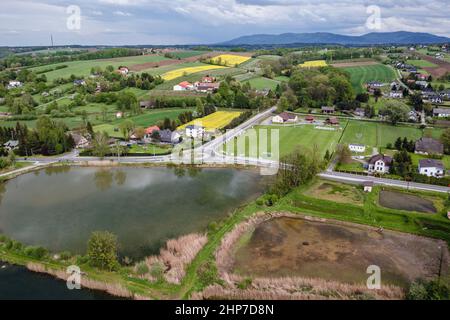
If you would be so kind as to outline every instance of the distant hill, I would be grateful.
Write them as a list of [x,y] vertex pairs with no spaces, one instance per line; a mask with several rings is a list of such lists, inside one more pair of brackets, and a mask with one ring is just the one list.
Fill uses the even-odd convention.
[[433,44],[450,42],[450,38],[438,36],[427,33],[421,33],[400,31],[398,32],[376,33],[370,33],[359,36],[353,36],[341,35],[330,33],[287,33],[278,35],[262,34],[244,36],[219,44],[228,46],[241,45],[274,45],[299,44],[327,44],[350,45],[370,45],[393,44],[405,45],[408,44]]

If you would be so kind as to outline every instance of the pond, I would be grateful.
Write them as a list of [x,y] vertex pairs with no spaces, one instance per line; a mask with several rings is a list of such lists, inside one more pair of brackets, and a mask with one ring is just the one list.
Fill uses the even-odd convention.
[[414,195],[401,192],[387,191],[384,190],[380,192],[379,202],[380,200],[380,205],[387,208],[400,210],[420,212],[423,213],[436,213],[437,210],[432,201],[423,198],[419,196]]
[[87,241],[93,231],[109,231],[117,235],[120,246],[120,255],[129,257],[135,260],[158,252],[160,248],[168,239],[195,232],[205,231],[209,223],[225,218],[229,212],[263,192],[266,184],[257,171],[229,169],[187,169],[158,167],[152,168],[106,168],[58,167],[23,175],[4,184],[0,189],[0,232],[27,245],[37,245],[45,247],[54,252],[68,251],[79,254],[85,253]]
[[26,268],[7,264],[0,261],[0,300],[87,300],[113,300],[117,298],[100,292],[85,289],[81,290],[68,290],[65,282],[57,280],[51,276],[30,272]]
[[[245,276],[256,277],[292,277],[317,278],[355,284],[365,284],[369,276],[366,272],[369,266],[375,265],[380,267],[382,284],[392,284],[402,286],[407,286],[409,282],[415,279],[436,274],[439,269],[439,262],[446,245],[439,241],[395,232],[385,231],[381,234],[368,227],[307,221],[302,219],[290,218],[278,218],[259,224],[252,233],[243,237],[236,249],[234,266],[232,271]],[[448,255],[445,251],[444,270],[448,270]]]

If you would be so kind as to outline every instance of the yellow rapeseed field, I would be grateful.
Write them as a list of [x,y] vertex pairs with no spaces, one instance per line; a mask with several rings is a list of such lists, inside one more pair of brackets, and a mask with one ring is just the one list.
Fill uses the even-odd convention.
[[314,61],[308,61],[304,63],[299,65],[300,67],[305,68],[311,68],[326,67],[327,65],[327,64],[325,60],[316,60]]
[[162,77],[164,80],[168,81],[187,75],[199,72],[204,71],[215,69],[225,68],[227,67],[212,65],[203,65],[205,66],[191,67],[183,68],[174,70],[163,74]]
[[219,63],[222,65],[233,67],[237,65],[241,64],[251,59],[250,57],[242,56],[238,55],[224,54],[225,55],[220,55],[212,59],[213,63]]
[[241,112],[223,111],[219,111],[200,119],[196,119],[178,128],[180,130],[184,130],[186,126],[191,125],[195,125],[202,126],[208,131],[213,131],[223,128],[227,125],[234,119],[240,116]]

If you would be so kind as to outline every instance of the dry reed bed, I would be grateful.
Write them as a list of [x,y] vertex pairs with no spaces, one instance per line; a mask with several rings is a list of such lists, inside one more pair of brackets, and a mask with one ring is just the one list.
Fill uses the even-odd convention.
[[[194,295],[193,298],[198,299],[228,299],[275,300],[302,300],[335,299],[345,300],[352,299],[366,299],[371,298],[383,300],[390,299],[404,299],[404,291],[400,287],[392,286],[385,286],[380,290],[369,290],[365,285],[355,285],[320,279],[310,279],[297,277],[279,278],[275,279],[267,278],[261,278],[253,279],[250,285],[245,289],[238,289],[237,285],[246,279],[230,273],[234,263],[234,252],[235,246],[239,239],[246,233],[255,229],[258,224],[277,218],[300,218],[300,216],[295,214],[282,212],[269,214],[263,213],[259,213],[245,221],[235,226],[234,229],[225,236],[215,254],[217,266],[220,276],[225,282],[225,286],[214,285],[207,288],[202,292]],[[311,217],[302,217],[304,220],[325,222],[328,220]]]
[[[93,290],[97,290],[102,291],[114,296],[131,299],[135,299],[134,294],[127,289],[116,283],[107,283],[90,279],[85,276],[81,276],[81,286]],[[28,263],[27,268],[31,271],[50,275],[62,280],[66,282],[70,275],[65,272],[61,270],[56,270],[50,269],[43,265],[38,263]]]
[[[151,256],[145,259],[145,263],[148,267],[150,269],[157,264],[161,264],[165,266],[164,277],[167,282],[176,284],[180,284],[185,275],[185,269],[194,259],[201,249],[205,246],[208,241],[208,237],[204,234],[191,234],[180,237],[180,238],[167,241],[166,247],[161,249],[159,256]],[[155,280],[151,275],[144,276],[151,281]]]

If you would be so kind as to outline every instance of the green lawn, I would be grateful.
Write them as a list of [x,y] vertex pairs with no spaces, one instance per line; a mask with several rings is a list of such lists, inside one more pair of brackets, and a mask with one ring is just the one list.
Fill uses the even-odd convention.
[[207,53],[206,51],[202,51],[188,50],[190,51],[185,51],[175,52],[169,53],[176,59],[184,59],[192,57],[201,55]]
[[437,65],[433,63],[426,60],[408,60],[407,63],[420,68],[427,67],[437,67]]
[[275,90],[277,86],[280,82],[279,81],[263,77],[257,77],[244,81],[250,83],[252,88],[258,90],[262,90],[266,89]]
[[109,64],[116,68],[123,65],[130,67],[137,64],[167,60],[167,58],[161,56],[151,55],[146,56],[138,56],[109,59],[79,61],[68,62],[43,66],[30,69],[36,71],[45,70],[50,68],[54,68],[58,66],[66,65],[69,67],[61,69],[52,71],[45,73],[48,81],[52,81],[58,78],[67,78],[73,74],[79,77],[85,76],[83,77],[89,76],[92,67],[97,67],[106,68]]
[[[382,123],[358,121],[349,121],[348,125],[342,138],[341,143],[350,144],[354,143],[363,144],[369,147],[379,147],[377,148],[385,147],[389,143],[394,144],[398,137],[406,137],[411,140],[419,140],[423,135],[423,131],[417,127],[407,126],[394,126]],[[440,130],[436,129],[433,129],[433,135],[440,135]]]
[[[260,130],[264,129],[268,129],[268,140],[269,140],[267,152],[272,152],[270,139],[272,130],[279,130],[279,145],[280,157],[287,155],[294,151],[297,148],[306,148],[310,149],[317,147],[319,151],[324,156],[327,150],[332,151],[335,149],[342,134],[342,130],[336,129],[336,131],[329,131],[317,129],[311,125],[302,125],[304,126],[293,127],[271,126],[256,126],[258,140],[260,134]],[[243,143],[244,135],[238,138],[237,143]],[[249,146],[247,141],[246,146],[246,155],[249,156]],[[239,156],[243,156],[239,151],[239,155],[235,144],[235,153]],[[264,149],[260,149],[260,152],[263,153]],[[259,155],[264,157],[264,153]]]
[[129,152],[135,154],[146,154],[161,155],[168,154],[172,149],[173,148],[169,145],[159,145],[152,144],[148,145],[134,145],[130,148]]
[[344,70],[350,73],[351,77],[351,82],[355,92],[359,93],[363,92],[364,88],[364,84],[371,81],[379,81],[385,83],[389,83],[396,79],[395,73],[393,69],[384,65],[380,64],[378,65],[360,66],[344,68]]

